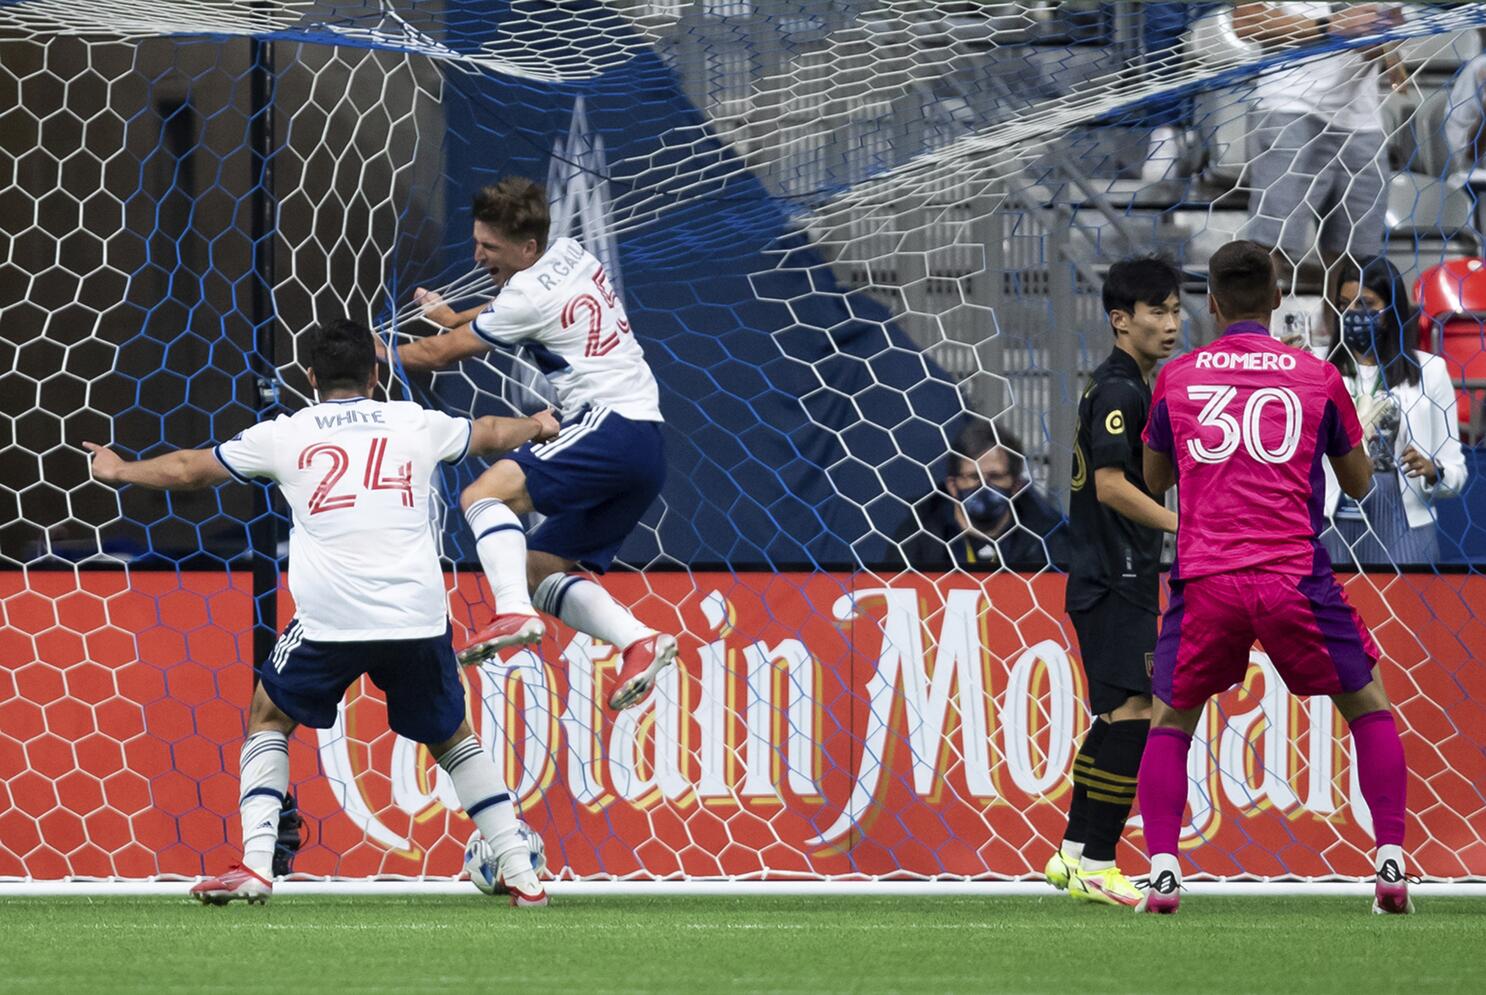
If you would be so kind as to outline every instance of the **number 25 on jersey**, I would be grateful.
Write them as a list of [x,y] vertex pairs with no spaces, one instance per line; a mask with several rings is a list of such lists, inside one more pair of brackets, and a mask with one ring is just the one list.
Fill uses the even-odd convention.
[[[1300,399],[1293,390],[1283,387],[1265,387],[1254,390],[1243,404],[1241,413],[1236,417],[1227,410],[1237,396],[1237,388],[1230,385],[1192,385],[1187,387],[1188,399],[1206,403],[1196,418],[1201,426],[1219,430],[1221,437],[1214,446],[1201,439],[1187,439],[1187,450],[1194,460],[1204,463],[1222,463],[1234,455],[1241,445],[1253,459],[1261,463],[1278,464],[1286,463],[1295,455],[1301,438],[1302,410]],[[1276,445],[1267,445],[1261,434],[1266,411],[1272,407],[1283,422]],[[1274,441],[1275,432],[1270,431],[1270,440]]]
[[[353,489],[337,494],[333,492],[350,466],[351,459],[346,449],[331,443],[322,442],[306,447],[299,455],[296,466],[304,471],[317,462],[328,463],[328,468],[308,501],[308,511],[312,515],[355,507],[360,492]],[[388,439],[385,435],[371,438],[362,476],[362,491],[390,490],[399,493],[403,507],[413,508],[414,504],[412,485],[412,462],[405,462],[395,474],[384,476],[383,465]]]

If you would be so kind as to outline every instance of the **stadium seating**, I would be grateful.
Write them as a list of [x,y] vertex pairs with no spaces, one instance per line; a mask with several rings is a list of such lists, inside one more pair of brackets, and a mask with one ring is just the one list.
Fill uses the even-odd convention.
[[1421,347],[1443,355],[1458,389],[1459,415],[1463,437],[1479,443],[1486,425],[1486,336],[1486,261],[1472,258],[1453,260],[1427,270],[1415,283],[1414,294],[1421,311]]

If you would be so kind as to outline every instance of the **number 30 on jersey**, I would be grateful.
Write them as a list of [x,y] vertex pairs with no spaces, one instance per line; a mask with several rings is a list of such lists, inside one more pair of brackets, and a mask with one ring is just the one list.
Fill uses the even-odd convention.
[[[1283,387],[1265,387],[1254,390],[1244,402],[1241,413],[1236,417],[1227,410],[1237,395],[1237,388],[1230,385],[1192,385],[1187,388],[1188,399],[1206,403],[1197,417],[1201,426],[1219,430],[1221,437],[1214,446],[1201,439],[1187,439],[1187,450],[1194,460],[1205,463],[1221,463],[1233,456],[1241,445],[1258,463],[1285,464],[1295,455],[1301,438],[1302,410],[1300,399],[1293,390]],[[1276,445],[1267,445],[1261,434],[1266,410],[1275,406],[1284,423]],[[1275,441],[1271,430],[1271,441]]]

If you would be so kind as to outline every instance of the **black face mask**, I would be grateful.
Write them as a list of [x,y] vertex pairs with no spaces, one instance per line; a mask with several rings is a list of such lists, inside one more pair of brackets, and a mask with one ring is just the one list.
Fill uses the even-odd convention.
[[1386,327],[1387,319],[1380,311],[1350,309],[1342,313],[1342,341],[1352,353],[1372,353],[1375,349],[1378,335]]
[[999,489],[989,485],[983,485],[961,499],[966,516],[973,522],[993,522],[1001,518],[1010,506],[1011,499]]

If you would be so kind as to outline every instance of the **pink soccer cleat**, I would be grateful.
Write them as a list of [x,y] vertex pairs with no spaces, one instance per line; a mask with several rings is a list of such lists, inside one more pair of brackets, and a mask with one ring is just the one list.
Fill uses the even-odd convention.
[[1377,872],[1375,888],[1375,898],[1372,908],[1373,914],[1410,914],[1415,911],[1408,889],[1408,882],[1397,862],[1391,858],[1383,861]]
[[1168,870],[1160,873],[1149,885],[1140,901],[1135,907],[1136,913],[1152,913],[1164,915],[1174,914],[1178,911],[1180,902],[1180,884],[1175,874]]
[[545,632],[544,623],[535,615],[509,613],[497,615],[488,626],[473,635],[468,645],[456,655],[459,663],[466,666],[479,665],[508,647],[530,645],[540,642]]
[[678,649],[675,637],[663,634],[656,634],[631,644],[623,650],[621,671],[618,680],[618,686],[609,699],[610,707],[615,710],[622,710],[640,703],[652,687],[659,672],[674,662]]
[[244,900],[249,904],[266,904],[272,896],[273,882],[240,865],[233,865],[223,874],[203,880],[191,888],[189,894],[204,904],[222,906],[236,900]]

